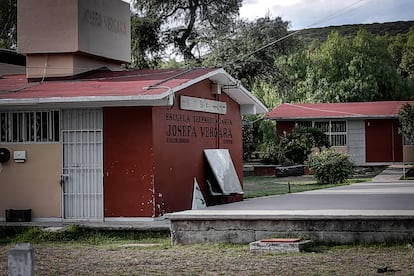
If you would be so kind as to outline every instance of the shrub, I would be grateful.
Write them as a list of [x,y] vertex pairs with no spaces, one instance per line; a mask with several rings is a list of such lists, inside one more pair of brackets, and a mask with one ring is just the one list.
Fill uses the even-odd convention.
[[318,148],[320,150],[325,147],[328,148],[329,144],[328,138],[324,132],[321,129],[309,127],[295,127],[291,132],[280,138],[280,147],[281,152],[286,159],[291,161],[294,164],[304,164],[310,154],[314,148]]
[[292,131],[281,136],[277,137],[273,137],[269,136],[261,146],[261,150],[265,159],[275,163],[283,165],[304,164],[305,160],[307,159],[313,148],[317,148],[320,150],[325,147],[329,148],[329,142],[325,133],[321,130],[317,128],[295,127]]
[[344,154],[331,149],[310,156],[307,164],[314,174],[314,176],[320,184],[334,184],[346,182],[348,178],[352,175],[353,169],[353,164],[347,155]]

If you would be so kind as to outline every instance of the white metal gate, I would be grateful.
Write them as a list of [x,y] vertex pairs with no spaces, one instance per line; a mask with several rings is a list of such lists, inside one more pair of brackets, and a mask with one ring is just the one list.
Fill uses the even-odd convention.
[[65,219],[103,219],[103,155],[102,110],[98,109],[81,109],[77,110],[62,110],[62,123],[63,163],[62,178],[63,200],[63,213]]

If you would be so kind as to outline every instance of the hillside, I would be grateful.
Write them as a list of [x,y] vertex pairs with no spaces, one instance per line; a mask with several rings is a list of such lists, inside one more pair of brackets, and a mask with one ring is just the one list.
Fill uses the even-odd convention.
[[305,29],[301,31],[298,35],[305,43],[309,43],[314,40],[325,41],[328,35],[333,31],[337,31],[341,34],[345,36],[352,36],[356,34],[359,29],[363,28],[372,33],[378,35],[383,35],[387,33],[393,36],[402,33],[408,32],[411,27],[414,27],[414,21],[400,21],[396,22],[379,23],[367,24],[344,25],[338,26],[332,26],[320,28],[315,28]]

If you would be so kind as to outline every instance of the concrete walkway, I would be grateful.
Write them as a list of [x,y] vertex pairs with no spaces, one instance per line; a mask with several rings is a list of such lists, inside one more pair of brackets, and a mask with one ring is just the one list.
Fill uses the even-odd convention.
[[178,212],[170,215],[173,243],[216,242],[227,242],[244,243],[273,236],[294,235],[305,235],[324,242],[338,242],[343,243],[400,241],[414,238],[414,181],[399,180],[403,174],[403,165],[392,165],[371,181],[326,189],[305,192],[248,199],[244,201],[223,205],[214,206],[203,209]]
[[395,165],[391,165],[384,170],[379,174],[372,179],[372,182],[391,182],[400,180],[403,175],[404,175],[404,171],[408,170],[409,166],[401,164],[393,164]]
[[403,165],[391,165],[374,178],[369,182],[358,183],[350,185],[334,187],[334,188],[314,190],[305,192],[271,196],[247,199],[243,201],[229,204],[212,206],[204,209],[184,211],[173,214],[172,216],[180,216],[188,214],[193,214],[198,216],[225,213],[228,215],[232,213],[237,214],[257,214],[261,212],[268,214],[273,213],[274,215],[305,214],[341,214],[356,215],[365,213],[373,214],[377,213],[397,215],[397,213],[414,215],[414,181],[400,180],[403,175]]
[[[302,216],[339,214],[346,215],[374,215],[380,212],[384,215],[392,216],[399,215],[414,215],[414,181],[400,181],[404,169],[403,165],[391,165],[377,176],[373,178],[372,182],[362,183],[334,188],[280,196],[274,196],[250,199],[240,202],[230,204],[214,206],[199,210],[191,210],[168,215],[166,217],[179,217],[183,218],[189,215],[198,219],[219,216],[224,216],[230,219],[242,215],[259,218],[263,216],[274,215],[298,215]],[[168,218],[162,218],[157,220],[127,221],[88,221],[24,222],[0,222],[0,226],[15,226],[63,227],[75,224],[87,228],[106,230],[162,231],[170,231],[171,223]],[[355,205],[352,200],[358,201]],[[365,207],[360,207],[363,202]]]

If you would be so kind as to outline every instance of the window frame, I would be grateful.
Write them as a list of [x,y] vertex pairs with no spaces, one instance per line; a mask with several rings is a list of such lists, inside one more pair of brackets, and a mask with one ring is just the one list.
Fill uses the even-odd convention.
[[[298,126],[309,127],[309,125],[311,125],[311,127],[317,128],[321,128],[316,125],[323,123],[323,124],[327,124],[327,128],[323,129],[324,133],[328,136],[329,142],[331,147],[347,147],[348,145],[348,125],[347,120],[302,120],[300,121],[296,121],[295,123],[295,127]],[[333,123],[339,123],[337,122],[344,123],[345,131],[333,131]],[[334,143],[334,137],[343,137],[344,143],[339,143],[339,146],[335,141],[335,146]],[[308,123],[311,122],[311,124]]]
[[61,141],[60,136],[61,114],[60,110],[54,109],[49,110],[35,110],[13,111],[0,111],[0,143],[5,144],[35,144],[54,143],[58,143]]

